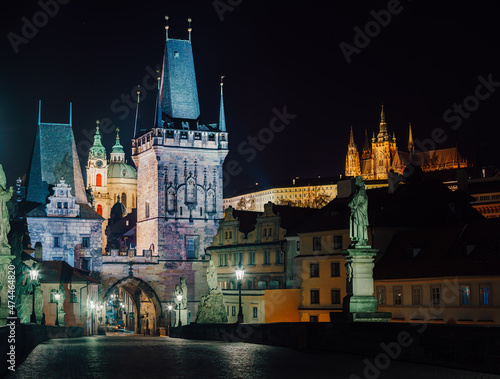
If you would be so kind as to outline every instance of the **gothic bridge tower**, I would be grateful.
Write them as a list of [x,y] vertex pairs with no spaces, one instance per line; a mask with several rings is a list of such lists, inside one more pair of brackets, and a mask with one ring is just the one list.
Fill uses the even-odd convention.
[[132,158],[137,168],[137,222],[136,231],[137,245],[134,258],[128,258],[129,266],[120,267],[109,265],[109,270],[116,272],[106,280],[109,285],[113,284],[111,279],[118,280],[128,275],[146,283],[155,294],[152,298],[157,318],[159,310],[165,318],[166,303],[174,302],[174,289],[184,275],[187,286],[187,312],[192,322],[195,318],[198,304],[202,296],[207,294],[206,269],[210,258],[205,256],[205,249],[210,246],[218,228],[218,224],[223,215],[223,177],[222,166],[228,151],[228,134],[226,130],[221,81],[219,121],[213,124],[201,124],[197,86],[191,39],[191,27],[188,40],[168,38],[168,25],[162,70],[159,74],[157,109],[154,125],[148,130],[140,130],[136,121],[136,134],[132,142]]

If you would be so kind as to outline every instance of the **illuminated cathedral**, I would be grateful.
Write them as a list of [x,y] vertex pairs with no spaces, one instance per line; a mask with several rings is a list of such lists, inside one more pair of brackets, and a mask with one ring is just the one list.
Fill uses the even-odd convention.
[[384,180],[388,179],[388,173],[392,170],[397,173],[402,175],[405,168],[411,162],[421,167],[423,172],[463,168],[467,166],[467,160],[461,157],[457,148],[450,148],[433,150],[420,152],[415,150],[411,127],[411,123],[409,127],[408,152],[398,150],[396,143],[396,137],[394,131],[391,136],[388,131],[383,104],[382,106],[378,134],[373,133],[372,139],[370,144],[367,132],[365,129],[365,139],[361,156],[361,159],[356,145],[354,141],[353,130],[351,126],[350,137],[346,159],[345,175],[349,177],[362,176],[364,180]]

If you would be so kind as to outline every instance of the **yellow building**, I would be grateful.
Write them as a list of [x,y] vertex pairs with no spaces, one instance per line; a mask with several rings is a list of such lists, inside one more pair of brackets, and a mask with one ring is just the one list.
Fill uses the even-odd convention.
[[498,219],[477,221],[466,225],[427,230],[400,232],[393,239],[385,255],[375,266],[374,272],[375,284],[375,295],[378,300],[380,312],[392,312],[392,322],[427,322],[451,324],[471,324],[500,325],[500,241],[496,236],[500,227]]
[[294,259],[297,247],[296,238],[288,241],[288,236],[295,237],[292,227],[316,210],[311,209],[279,206],[267,203],[263,213],[244,211],[238,211],[230,207],[225,210],[224,218],[220,222],[218,232],[208,250],[216,264],[219,284],[223,292],[228,314],[229,323],[238,313],[238,295],[235,271],[240,265],[246,270],[242,284],[242,292],[243,312],[245,316],[245,322],[272,322],[298,320],[298,299],[299,291],[293,288],[295,283],[293,279],[295,275]]

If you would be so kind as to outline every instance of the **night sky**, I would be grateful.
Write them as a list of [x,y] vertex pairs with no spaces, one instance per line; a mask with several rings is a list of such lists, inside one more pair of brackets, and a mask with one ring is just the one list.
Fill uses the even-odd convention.
[[[358,149],[362,147],[365,127],[370,133],[378,128],[380,105],[384,103],[390,133],[395,130],[399,149],[406,151],[409,121],[415,138],[421,141],[438,135],[436,148],[458,146],[472,163],[500,167],[498,115],[500,100],[500,63],[498,28],[499,6],[494,1],[468,2],[382,1],[360,2],[314,1],[278,1],[222,0],[215,4],[229,8],[220,17],[212,1],[65,1],[48,21],[38,28],[38,33],[19,45],[17,54],[7,36],[12,32],[22,37],[23,17],[31,21],[42,8],[36,1],[10,2],[1,12],[0,79],[0,161],[5,167],[10,186],[15,184],[15,178],[27,172],[37,125],[38,99],[43,103],[42,122],[68,122],[69,102],[73,102],[73,124],[81,162],[85,164],[96,120],[110,118],[121,130],[122,142],[129,156],[135,111],[129,107],[123,108],[122,94],[135,94],[137,85],[150,78],[149,69],[161,63],[164,45],[164,15],[169,14],[170,38],[187,38],[187,17],[193,18],[192,38],[201,111],[201,123],[217,122],[219,107],[219,77],[225,75],[225,108],[231,148],[225,163],[235,160],[241,172],[231,177],[224,193],[228,196],[257,182],[264,185],[297,177],[335,176],[343,173],[350,125],[353,125]],[[368,23],[371,35],[369,43],[351,55],[349,64],[339,45],[344,42],[355,47],[355,26],[363,30]],[[284,110],[294,117],[281,131],[271,136],[262,131],[274,116],[273,109]],[[143,126],[152,125],[156,93],[148,90],[141,111]],[[253,159],[250,153],[238,153],[238,147],[260,133],[266,139]],[[464,104],[475,111],[447,121],[442,115],[456,103]],[[377,31],[372,12],[386,11],[388,7],[394,11],[389,22]],[[493,83],[479,91],[484,100],[474,100],[479,75]],[[115,137],[114,132],[102,137],[109,152]]]

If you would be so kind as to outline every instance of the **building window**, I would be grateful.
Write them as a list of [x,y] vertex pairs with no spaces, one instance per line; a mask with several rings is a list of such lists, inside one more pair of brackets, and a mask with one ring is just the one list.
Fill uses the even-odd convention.
[[267,228],[263,228],[263,236],[266,237],[267,237]]
[[321,250],[321,237],[313,237],[313,249],[314,251],[318,251]]
[[58,236],[54,236],[54,247],[58,248],[61,247],[60,242],[61,244],[60,237]]
[[219,263],[219,267],[223,267],[228,266],[228,254],[226,253],[219,253],[218,255]]
[[232,316],[235,316],[236,314],[236,306],[232,306],[232,308],[231,312]]
[[243,263],[244,253],[242,252],[233,252],[233,266],[235,266],[242,265]]
[[255,318],[255,320],[258,316],[258,309],[257,307],[253,307],[253,318]]
[[296,251],[300,251],[300,241],[296,241]]
[[271,263],[270,260],[270,252],[269,250],[265,250],[264,253],[264,259],[263,264],[265,265],[269,265]]
[[400,286],[395,286],[393,287],[394,305],[402,305],[403,291],[402,287]]
[[188,237],[186,242],[187,258],[193,259],[196,257],[195,246],[195,238],[191,237]]
[[227,240],[232,239],[232,231],[225,231],[225,239]]
[[331,277],[340,277],[340,263],[338,262],[332,262],[331,265]]
[[85,248],[90,248],[90,238],[89,236],[85,236],[83,237],[82,238],[82,247]]
[[[149,200],[146,200],[145,205],[145,218],[149,218],[150,216],[150,205]],[[181,214],[182,216],[182,212],[181,210]]]
[[342,237],[341,235],[339,236],[334,236],[333,246],[334,244],[334,249],[341,249],[342,247]]
[[422,287],[420,286],[413,286],[412,289],[412,305],[417,306],[422,305]]
[[97,174],[96,177],[96,186],[102,186],[102,176],[101,174]]
[[319,293],[319,289],[312,289],[311,291],[310,289],[311,304],[319,304],[320,302]]
[[331,300],[333,305],[337,305],[341,304],[340,293],[340,289],[332,289],[331,292]]
[[461,285],[459,286],[460,290],[460,305],[470,305],[470,289],[471,291],[470,285]]
[[283,252],[280,250],[276,250],[276,264],[283,264]]
[[256,252],[252,251],[248,253],[248,265],[255,265],[255,253]]
[[77,300],[77,291],[74,289],[73,288],[70,292],[70,303],[75,303],[79,302]]
[[57,202],[57,207],[58,209],[62,209],[62,202]]
[[97,212],[101,217],[103,214],[103,209],[101,204],[100,204],[98,205],[97,206]]
[[64,205],[64,209],[68,209],[68,202],[64,202],[63,207]]
[[310,277],[318,277],[320,276],[319,269],[319,263],[311,263],[310,266]]
[[83,258],[81,261],[81,269],[86,271],[90,271],[90,260],[87,258]]
[[379,305],[385,305],[386,303],[386,296],[385,287],[383,286],[378,286],[377,289],[377,300]]
[[316,315],[310,315],[310,322],[315,322],[315,323],[319,322],[318,316]]
[[440,292],[440,286],[433,286],[435,287],[431,287],[431,291],[432,305],[440,305],[441,303],[440,297],[441,299]]
[[480,305],[491,305],[490,296],[490,285],[488,284],[480,284]]

